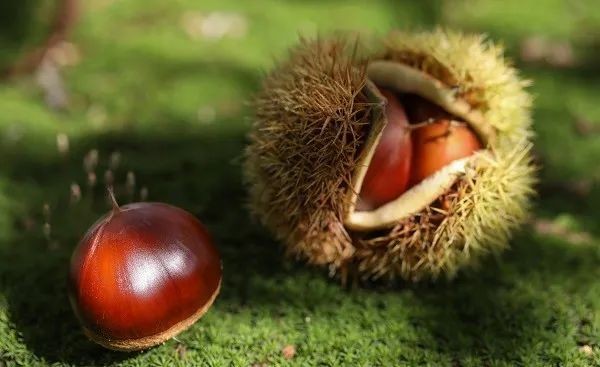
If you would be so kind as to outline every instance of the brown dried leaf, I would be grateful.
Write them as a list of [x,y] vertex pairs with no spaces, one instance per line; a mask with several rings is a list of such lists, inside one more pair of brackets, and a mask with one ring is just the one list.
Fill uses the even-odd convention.
[[585,137],[588,136],[600,134],[600,124],[597,124],[588,118],[579,116],[572,120],[572,122],[576,132],[581,136]]
[[523,39],[520,44],[520,57],[522,61],[529,63],[534,62],[538,62],[543,60],[547,52],[548,46],[548,42],[545,38],[541,36],[536,35],[534,36],[530,36]]
[[290,360],[296,355],[296,350],[295,346],[290,344],[283,347],[281,351],[282,354],[285,359]]
[[560,237],[573,244],[583,244],[591,242],[592,238],[589,233],[582,231],[575,231],[569,228],[558,220],[551,220],[540,218],[538,218],[533,221],[533,228],[538,234],[555,236]]
[[175,351],[179,359],[185,359],[186,353],[187,355],[187,348],[184,344],[178,343],[175,349]]

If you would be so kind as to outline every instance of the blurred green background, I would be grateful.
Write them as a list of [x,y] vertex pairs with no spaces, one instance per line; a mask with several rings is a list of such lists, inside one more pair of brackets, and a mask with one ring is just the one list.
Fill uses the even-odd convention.
[[[219,366],[321,365],[550,366],[600,366],[600,5],[597,0],[415,1],[310,1],[86,0],[70,43],[54,51],[55,66],[44,65],[35,75],[13,78],[0,84],[0,366],[30,365]],[[463,272],[454,282],[360,286],[345,290],[325,272],[283,259],[279,245],[246,214],[240,164],[251,114],[247,103],[267,70],[303,35],[313,36],[344,28],[379,36],[394,28],[426,30],[438,25],[484,33],[507,46],[507,54],[533,83],[536,156],[541,166],[539,196],[530,221],[512,242],[512,248],[498,259],[489,258],[478,271]],[[123,203],[144,198],[178,205],[199,216],[215,236],[224,260],[224,281],[221,295],[206,316],[176,339],[142,353],[109,352],[86,340],[69,307],[65,284],[70,254],[82,234],[108,207],[103,189],[108,168],[113,175],[119,201]],[[295,349],[292,359],[281,351]]]

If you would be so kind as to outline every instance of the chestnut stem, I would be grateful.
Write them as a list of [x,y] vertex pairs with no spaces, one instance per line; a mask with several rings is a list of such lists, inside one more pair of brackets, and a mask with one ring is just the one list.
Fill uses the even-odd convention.
[[429,118],[425,120],[420,122],[408,125],[408,129],[411,131],[414,130],[430,125],[436,121],[436,120],[432,118]]
[[112,186],[108,186],[107,189],[110,201],[111,201],[112,205],[113,213],[117,213],[121,211],[114,194],[113,188]]
[[[416,123],[408,125],[407,129],[408,128],[411,131],[430,125],[438,121],[440,121],[433,118],[429,118],[429,119]],[[459,121],[454,120],[450,120],[450,124],[453,126],[464,126],[467,124],[466,123]]]

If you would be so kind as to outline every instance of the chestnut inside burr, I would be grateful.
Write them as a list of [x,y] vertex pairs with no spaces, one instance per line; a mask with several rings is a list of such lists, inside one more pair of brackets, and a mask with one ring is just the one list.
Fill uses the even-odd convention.
[[418,95],[410,93],[397,93],[391,89],[377,87],[387,102],[385,113],[387,123],[381,134],[363,181],[356,205],[356,211],[368,211],[376,209],[399,197],[406,191],[418,184],[454,161],[467,157],[484,147],[479,138],[466,121],[446,111],[439,106]]

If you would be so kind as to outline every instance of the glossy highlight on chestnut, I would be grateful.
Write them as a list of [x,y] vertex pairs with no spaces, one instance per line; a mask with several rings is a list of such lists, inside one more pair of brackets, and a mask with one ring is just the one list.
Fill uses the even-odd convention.
[[476,151],[482,148],[481,144],[474,133],[470,130],[466,124],[446,119],[435,120],[430,124],[415,130],[412,136],[415,148],[414,153],[413,169],[411,173],[411,177],[410,181],[411,185],[415,185],[422,181],[442,168],[453,161],[470,156]]
[[187,328],[203,315],[211,305],[219,291],[222,273],[220,257],[207,231],[195,217],[183,210],[163,203],[135,203],[116,208],[92,226],[75,249],[71,262],[69,281],[69,289],[71,304],[87,335],[96,342],[108,348],[119,350],[134,350],[147,348],[165,341]]

